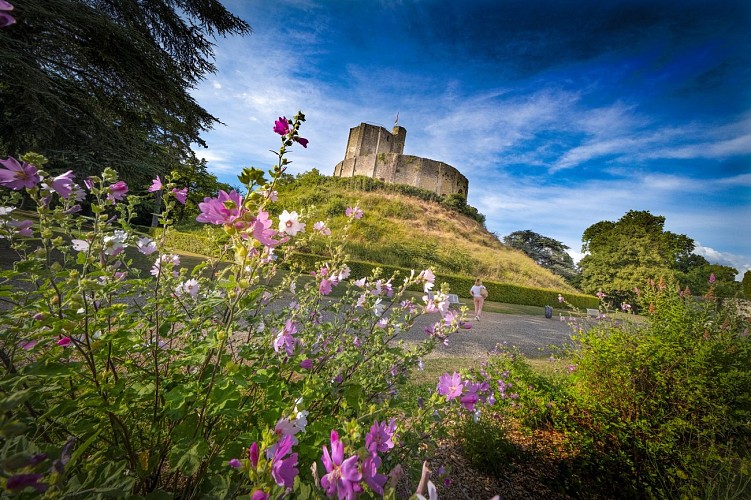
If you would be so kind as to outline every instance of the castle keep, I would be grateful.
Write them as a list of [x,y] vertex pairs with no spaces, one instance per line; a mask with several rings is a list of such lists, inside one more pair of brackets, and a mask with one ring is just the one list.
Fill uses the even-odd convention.
[[391,132],[380,126],[362,123],[358,127],[351,128],[344,159],[335,166],[334,176],[349,177],[359,175],[371,177],[390,183],[405,184],[432,191],[440,195],[460,194],[466,199],[468,191],[468,179],[452,166],[439,161],[403,154],[406,136],[406,129],[395,125]]

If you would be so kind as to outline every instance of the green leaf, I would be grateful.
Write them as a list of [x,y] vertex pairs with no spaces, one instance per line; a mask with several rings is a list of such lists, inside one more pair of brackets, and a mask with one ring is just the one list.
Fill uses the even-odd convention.
[[202,439],[195,442],[187,449],[179,445],[172,449],[170,455],[170,463],[177,469],[184,474],[189,476],[195,474],[199,469],[201,462],[208,451],[208,444]]
[[82,444],[78,446],[72,455],[67,467],[72,467],[87,449],[95,442],[102,430],[101,427],[93,434]]
[[5,397],[0,400],[0,411],[9,411],[17,407],[25,402],[31,395],[31,390],[24,390],[11,393]]
[[1,436],[7,439],[17,436],[21,434],[26,430],[27,426],[20,422],[9,422],[0,427],[0,436]]
[[363,389],[361,385],[357,384],[354,384],[347,387],[344,392],[344,396],[347,403],[349,407],[355,411],[359,410],[363,393]]

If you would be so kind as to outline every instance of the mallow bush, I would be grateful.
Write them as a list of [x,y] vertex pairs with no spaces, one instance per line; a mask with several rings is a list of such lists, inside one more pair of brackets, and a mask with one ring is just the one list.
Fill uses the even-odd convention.
[[[281,116],[272,129],[282,138],[275,165],[267,172],[246,167],[239,177],[247,192],[222,192],[201,202],[198,221],[216,227],[226,235],[217,256],[189,269],[158,240],[137,233],[132,225],[134,208],[146,197],[162,194],[161,235],[168,234],[175,206],[185,202],[186,188],[157,176],[150,186],[127,186],[108,168],[100,176],[77,180],[70,171],[55,176],[43,170],[46,159],[34,154],[0,160],[0,236],[15,257],[11,268],[0,270],[0,354],[2,365],[0,384],[1,486],[7,493],[21,495],[181,498],[206,497],[294,498],[394,496],[399,471],[419,468],[447,406],[447,397],[438,393],[418,402],[401,396],[409,373],[438,341],[445,341],[460,325],[460,314],[449,310],[445,290],[434,290],[433,299],[404,298],[407,287],[433,288],[434,276],[431,270],[384,276],[377,270],[369,276],[352,276],[343,250],[347,229],[364,215],[359,206],[345,208],[349,223],[343,234],[332,234],[324,220],[305,220],[305,214],[286,210],[273,219],[267,208],[278,199],[274,184],[287,169],[289,149],[309,142],[298,134],[305,117],[299,112],[292,120]],[[330,248],[328,260],[280,273],[291,252],[309,238],[321,238]],[[436,319],[421,344],[411,347],[399,342],[399,334],[412,327],[417,316],[432,312]],[[18,216],[21,201],[36,208],[33,218]],[[86,201],[92,216],[82,217],[82,203]],[[142,271],[135,263],[145,261],[149,264]]]

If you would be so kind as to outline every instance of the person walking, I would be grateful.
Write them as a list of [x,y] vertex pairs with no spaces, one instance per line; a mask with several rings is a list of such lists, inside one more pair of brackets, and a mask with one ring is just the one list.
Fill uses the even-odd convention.
[[470,288],[470,293],[473,298],[475,311],[475,320],[480,322],[480,318],[482,311],[484,301],[488,294],[486,287],[482,284],[482,280],[479,278],[477,278],[474,285]]

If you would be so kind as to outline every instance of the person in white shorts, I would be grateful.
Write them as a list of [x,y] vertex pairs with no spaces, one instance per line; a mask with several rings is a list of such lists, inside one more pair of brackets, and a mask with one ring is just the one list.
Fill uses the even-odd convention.
[[474,285],[470,288],[470,293],[473,298],[475,311],[475,320],[479,321],[482,311],[484,301],[488,294],[487,290],[482,283],[482,279],[477,278]]

